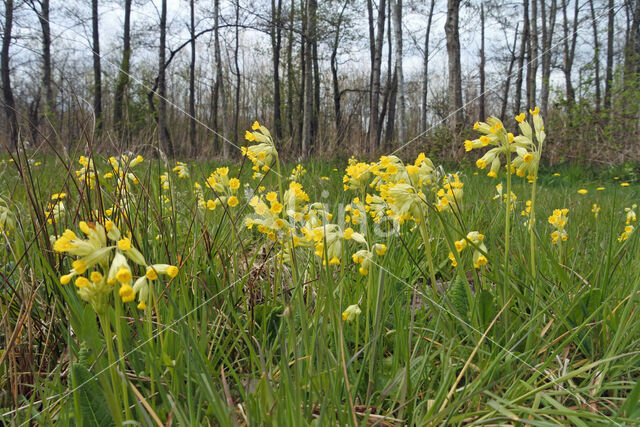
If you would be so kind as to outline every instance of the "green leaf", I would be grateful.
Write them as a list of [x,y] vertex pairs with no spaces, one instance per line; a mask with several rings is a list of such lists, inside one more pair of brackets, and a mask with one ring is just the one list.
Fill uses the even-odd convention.
[[71,367],[74,383],[74,391],[77,395],[81,412],[82,422],[82,426],[110,426],[115,425],[103,392],[99,386],[96,379],[90,372],[87,367],[82,364],[74,363]]

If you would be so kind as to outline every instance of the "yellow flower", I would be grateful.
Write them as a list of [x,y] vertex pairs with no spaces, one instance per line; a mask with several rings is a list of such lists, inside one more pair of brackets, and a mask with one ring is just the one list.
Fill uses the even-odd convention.
[[228,200],[227,202],[230,207],[234,207],[238,205],[239,203],[238,198],[235,196],[231,196]]
[[525,117],[525,113],[518,114],[515,118],[518,123],[522,123],[524,121]]
[[90,284],[88,279],[84,277],[81,276],[77,278],[74,283],[76,287],[80,288],[84,288],[86,287]]
[[156,280],[158,277],[156,270],[151,267],[149,267],[146,272],[145,275],[149,280]]
[[127,251],[131,249],[133,247],[129,238],[126,237],[122,239],[117,243],[119,249],[123,251]]
[[260,125],[258,121],[254,121],[254,123],[252,125],[252,130],[256,131],[257,130],[260,128]]
[[118,270],[115,277],[121,284],[126,284],[130,282],[132,278],[132,276],[131,272],[129,268],[123,266]]
[[237,178],[233,178],[229,180],[229,187],[233,190],[237,190],[240,186],[240,182]]
[[376,244],[375,246],[374,244],[376,254],[379,256],[383,256],[386,252],[387,248],[386,245],[382,244]]
[[119,295],[121,296],[122,300],[123,303],[132,302],[135,298],[135,293],[131,285],[127,284],[122,285],[119,290]]
[[578,193],[583,195],[588,193],[589,192],[585,189],[581,189],[577,191],[579,192]]
[[595,189],[598,191],[606,190],[605,189],[605,187],[599,187]]
[[622,182],[620,185],[623,187],[628,187],[630,184],[626,182]]
[[361,314],[361,310],[357,304],[355,304],[347,307],[347,309],[342,313],[342,317],[343,321],[348,322],[352,322],[357,316]]
[[272,203],[276,201],[278,196],[277,197],[277,193],[273,192],[268,192],[266,196],[267,201],[271,202]]

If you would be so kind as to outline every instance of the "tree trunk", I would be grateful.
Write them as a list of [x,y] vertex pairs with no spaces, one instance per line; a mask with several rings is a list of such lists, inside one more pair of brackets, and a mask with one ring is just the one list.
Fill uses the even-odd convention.
[[421,126],[421,131],[426,132],[428,127],[427,120],[427,107],[428,91],[429,75],[428,71],[429,67],[429,44],[431,27],[435,2],[435,0],[431,0],[426,29],[424,51],[423,68],[422,91]]
[[398,107],[399,107],[398,139],[400,143],[404,143],[406,140],[406,108],[405,91],[403,73],[403,65],[402,22],[402,0],[391,0],[393,12],[394,34],[396,55],[395,58],[395,71],[397,78],[397,95],[399,103]]
[[563,30],[564,36],[563,40],[564,50],[563,73],[564,73],[567,99],[568,106],[575,104],[575,92],[572,84],[571,77],[572,68],[575,55],[575,49],[577,38],[577,32],[579,9],[579,2],[575,1],[573,27],[572,33],[570,33],[567,11],[568,4],[568,0],[562,0],[563,24]]
[[305,50],[304,54],[305,60],[304,80],[303,103],[303,122],[301,156],[307,157],[312,146],[313,109],[314,105],[313,92],[313,65],[312,63],[313,39],[315,32],[315,0],[307,0],[305,15],[306,23],[306,28],[304,33],[305,43]]
[[331,69],[333,95],[336,139],[336,144],[341,145],[343,135],[341,111],[341,94],[339,85],[337,56],[340,39],[341,26],[345,10],[348,3],[344,2],[336,24],[335,33],[331,47],[330,65]]
[[166,74],[166,32],[167,10],[167,0],[162,0],[161,6],[160,27],[159,67],[158,98],[158,124],[159,146],[162,149],[167,149],[168,156],[172,158],[176,154],[168,131],[167,122],[167,107]]
[[611,92],[613,77],[613,67],[614,45],[614,27],[615,23],[614,12],[614,0],[608,0],[608,16],[607,39],[606,75],[605,80],[604,108],[607,110],[611,108]]
[[536,80],[538,64],[538,38],[537,15],[537,0],[531,0],[531,16],[529,20],[530,33],[529,42],[529,50],[527,72],[527,100],[528,108],[533,109],[536,105]]
[[628,39],[625,45],[624,60],[624,82],[626,90],[637,90],[636,85],[640,62],[640,0],[636,0],[630,3],[633,8],[630,22],[630,26],[628,34]]
[[293,67],[293,54],[294,32],[295,2],[295,0],[291,0],[290,5],[289,27],[289,31],[287,45],[287,114],[288,136],[293,138],[294,126],[294,99],[293,95],[294,87],[295,73]]
[[600,53],[600,46],[598,36],[598,25],[593,0],[589,0],[589,5],[591,14],[594,43],[594,57],[593,62],[595,77],[595,109],[598,114],[600,112],[601,100],[600,77],[600,63],[599,59]]
[[301,31],[300,32],[300,81],[299,79],[300,89],[297,94],[298,96],[297,102],[298,106],[294,113],[294,120],[296,124],[295,131],[295,139],[300,141],[300,152],[303,156],[308,148],[305,146],[303,151],[303,135],[305,92],[306,72],[307,64],[306,60],[307,40],[307,0],[300,0]]
[[317,0],[313,0],[314,4],[313,18],[314,20],[314,31],[312,34],[312,52],[313,74],[313,101],[314,101],[312,113],[312,130],[311,147],[313,151],[318,140],[320,109],[320,75],[318,51],[317,23],[315,22],[317,18]]
[[548,109],[551,67],[551,51],[553,44],[553,37],[555,26],[557,6],[556,0],[552,0],[549,15],[549,21],[547,26],[546,4],[545,0],[541,0],[542,36],[542,46],[543,50],[541,59],[542,63],[541,107],[542,115],[546,120]]
[[280,69],[280,59],[282,32],[281,20],[282,0],[271,0],[271,13],[272,11],[270,33],[272,46],[273,76],[274,94],[273,117],[273,124],[274,134],[276,138],[280,138],[282,134],[281,103],[280,82],[279,67]]
[[131,45],[130,22],[132,0],[124,0],[124,20],[123,50],[121,63],[116,84],[114,96],[114,124],[118,137],[121,139],[120,144],[125,136],[125,127],[124,118],[126,95],[129,79],[130,67]]
[[189,80],[189,140],[192,157],[197,154],[196,140],[195,93],[195,73],[196,51],[195,22],[194,0],[190,0],[190,24],[191,46],[191,56]]
[[222,142],[222,157],[226,159],[229,157],[229,145],[226,139],[229,138],[230,133],[228,115],[229,117],[228,104],[228,100],[225,94],[225,87],[222,64],[220,43],[219,38],[219,7],[220,0],[214,0],[214,41],[216,69],[216,84],[218,88],[218,95],[221,100]]
[[524,69],[524,63],[529,36],[528,8],[529,0],[523,0],[524,9],[523,14],[524,19],[523,30],[519,54],[518,61],[518,75],[516,80],[515,95],[515,114],[519,114],[521,109],[522,88]]
[[461,0],[448,0],[447,5],[447,16],[445,25],[446,41],[448,57],[449,76],[448,91],[448,106],[450,125],[453,132],[457,131],[458,126],[463,124],[464,117],[462,93],[460,53],[459,30],[459,11]]
[[101,71],[100,41],[99,38],[99,23],[98,0],[92,0],[92,16],[93,56],[94,88],[94,100],[93,104],[96,126],[96,134],[100,135],[103,126],[102,119],[102,94]]
[[[235,96],[234,128],[232,137],[234,141],[238,138],[239,132],[240,97],[241,81],[241,77],[239,63],[239,36],[240,6],[239,2],[236,2],[235,13],[235,38],[234,57],[235,73],[236,77]],[[229,144],[225,144],[226,149],[225,158],[229,157]]]
[[[370,153],[374,153],[380,146],[380,131],[381,127],[379,117],[379,103],[381,88],[381,75],[382,49],[384,37],[384,33],[386,4],[385,0],[380,0],[378,10],[376,35],[370,39],[371,62],[372,64],[370,84],[370,117],[368,133],[368,149]],[[370,37],[374,34],[373,21],[373,13],[372,0],[368,0],[369,20],[369,31]]]
[[42,83],[45,94],[45,98],[44,113],[46,117],[53,118],[54,99],[53,98],[52,82],[51,43],[50,19],[49,14],[50,9],[49,4],[49,0],[40,0],[40,10],[37,10],[33,4],[34,11],[37,13],[42,32],[42,41],[43,69]]
[[481,41],[480,58],[479,75],[480,83],[479,106],[479,121],[482,121],[486,119],[486,113],[485,109],[486,105],[485,92],[485,23],[484,4],[481,4],[480,16],[481,30]]
[[9,50],[11,42],[13,19],[14,4],[13,0],[5,0],[5,19],[3,35],[2,54],[0,60],[0,68],[2,76],[2,83],[5,113],[7,119],[7,123],[9,135],[10,147],[17,150],[17,142],[18,128],[17,117],[15,109],[15,103],[11,86],[9,62]]
[[[518,27],[519,23],[517,23],[515,28],[513,44],[512,48],[510,49],[511,57],[506,77],[505,85],[502,103],[500,117],[501,121],[505,121],[506,112],[508,104],[511,79],[512,75],[512,71],[515,64],[516,59],[516,55],[515,53],[517,44],[518,34]],[[519,74],[521,79],[521,72],[520,74]]]

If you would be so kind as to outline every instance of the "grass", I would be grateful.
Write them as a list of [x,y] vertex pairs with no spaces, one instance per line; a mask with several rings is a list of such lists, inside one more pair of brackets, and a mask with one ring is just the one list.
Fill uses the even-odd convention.
[[[3,235],[0,275],[4,284],[1,299],[0,421],[10,425],[36,424],[110,425],[131,419],[143,424],[353,425],[366,424],[454,425],[515,423],[588,425],[635,424],[639,422],[640,326],[637,321],[640,275],[637,232],[621,243],[617,239],[625,225],[625,209],[637,201],[638,185],[623,187],[609,176],[584,182],[577,168],[542,172],[538,185],[535,228],[535,280],[530,267],[530,237],[521,213],[532,187],[514,176],[513,190],[517,197],[510,225],[509,274],[504,297],[498,292],[504,284],[504,203],[494,199],[496,181],[467,168],[459,173],[465,186],[459,214],[424,209],[437,285],[433,292],[423,235],[408,222],[395,233],[377,233],[372,222],[360,230],[370,244],[386,244],[386,254],[374,257],[367,276],[360,275],[350,256],[363,247],[352,240],[343,241],[340,266],[322,264],[312,248],[295,248],[293,262],[278,262],[287,247],[245,227],[243,220],[253,210],[244,194],[244,184],[278,192],[278,177],[271,171],[260,183],[251,179],[250,164],[232,165],[229,175],[240,179],[239,206],[200,210],[193,189],[200,182],[205,200],[217,197],[203,182],[218,165],[213,162],[190,164],[190,178],[181,179],[163,161],[147,160],[130,170],[141,182],[131,185],[127,202],[111,180],[102,178],[94,189],[75,177],[76,160],[48,157],[31,160],[21,157],[15,162],[2,161],[0,175],[5,183],[0,193],[15,225]],[[149,262],[173,264],[181,269],[175,279],[163,275],[151,285],[147,310],[136,310],[136,302],[122,303],[117,290],[108,295],[102,315],[80,298],[73,284],[61,285],[59,277],[69,271],[74,257],[53,252],[52,241],[68,227],[80,235],[78,222],[101,219],[114,204],[113,218]],[[341,188],[345,163],[309,162],[300,182],[312,201],[323,202],[343,229],[344,206],[359,194]],[[471,248],[461,252],[457,269],[448,260],[449,245],[474,229],[485,235],[487,266],[473,269]],[[552,226],[546,220],[556,208],[568,208],[568,240],[559,247],[551,243]],[[56,223],[48,224],[44,213],[52,193],[66,192],[65,209]],[[354,303],[363,311],[352,321],[343,321],[342,312]],[[94,158],[100,176],[111,169],[105,158]],[[169,170],[169,190],[163,190],[159,175]],[[602,207],[597,219],[592,212],[593,202]],[[145,272],[131,263],[135,278]],[[294,165],[282,167],[285,178]]]

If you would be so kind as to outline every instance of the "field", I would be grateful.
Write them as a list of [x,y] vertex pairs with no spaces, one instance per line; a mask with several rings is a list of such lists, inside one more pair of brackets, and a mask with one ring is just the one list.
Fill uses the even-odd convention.
[[[601,170],[590,175],[578,166],[537,170],[545,134],[535,112],[527,135],[524,115],[515,141],[496,121],[479,125],[479,139],[468,142],[465,164],[438,166],[437,159],[384,157],[375,162],[342,161],[283,164],[267,129],[256,124],[247,132],[243,160],[224,166],[213,162],[181,163],[131,154],[127,157],[86,154],[3,157],[0,167],[1,280],[0,421],[10,425],[118,425],[128,421],[145,425],[437,425],[498,424],[631,425],[640,421],[640,323],[638,319],[640,271],[635,212],[639,189],[633,169]],[[475,153],[489,145],[494,157]]]

